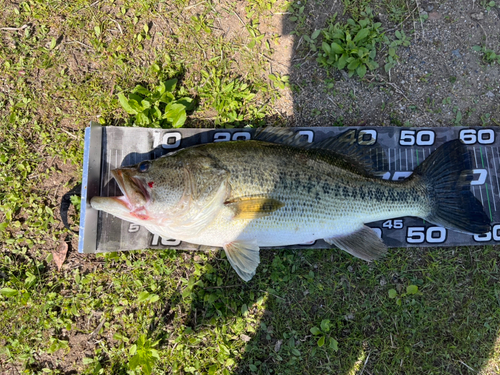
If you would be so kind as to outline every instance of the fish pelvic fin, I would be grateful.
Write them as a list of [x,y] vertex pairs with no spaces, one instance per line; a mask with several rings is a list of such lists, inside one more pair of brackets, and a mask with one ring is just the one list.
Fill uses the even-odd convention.
[[226,255],[230,263],[238,275],[247,283],[255,275],[256,269],[260,262],[259,247],[253,242],[247,242],[233,241],[223,246]]
[[369,262],[379,258],[385,255],[387,251],[387,247],[373,230],[365,225],[363,227],[355,232],[348,235],[329,238],[324,239],[328,244],[337,246],[339,248],[358,258],[362,259]]
[[443,144],[416,168],[411,178],[421,178],[424,185],[427,189],[430,200],[430,214],[423,218],[428,221],[463,233],[476,234],[483,234],[490,230],[490,219],[484,211],[481,203],[470,190],[470,183],[473,177],[471,155],[465,145],[458,139]]
[[228,207],[232,208],[235,212],[234,219],[255,219],[264,217],[284,206],[284,203],[276,199],[256,196],[254,197],[245,197],[232,199],[224,203]]

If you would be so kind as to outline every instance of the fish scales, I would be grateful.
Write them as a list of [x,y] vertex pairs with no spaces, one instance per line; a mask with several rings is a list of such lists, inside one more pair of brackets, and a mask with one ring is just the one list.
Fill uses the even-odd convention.
[[[425,196],[415,188],[406,183],[388,182],[378,178],[362,176],[353,169],[345,170],[346,164],[342,157],[313,150],[249,141],[244,143],[217,143],[205,146],[204,150],[220,167],[228,170],[231,189],[231,197],[254,196],[263,196],[281,201],[286,204],[271,215],[250,221],[245,219],[233,221],[230,225],[234,231],[246,231],[241,237],[247,240],[259,238],[260,246],[278,246],[284,241],[283,237],[291,237],[299,233],[296,240],[306,242],[317,236],[330,236],[341,235],[352,232],[353,228],[360,227],[360,217],[367,222],[407,215],[421,216],[427,213],[429,203]],[[226,213],[221,213],[207,229],[210,245],[224,237],[217,229],[228,225]]]
[[490,228],[490,222],[481,204],[469,190],[472,177],[470,154],[459,140],[446,142],[417,167],[412,175],[403,181],[387,181],[373,175],[363,156],[365,151],[356,149],[352,141],[352,130],[324,141],[320,146],[300,147],[296,145],[264,142],[258,140],[225,142],[196,146],[174,152],[156,160],[143,162],[136,166],[116,169],[112,172],[125,196],[120,197],[95,197],[90,201],[93,207],[138,224],[158,235],[203,245],[223,247],[230,263],[242,279],[247,281],[252,278],[260,261],[259,247],[294,245],[321,239],[367,261],[379,258],[388,250],[381,239],[364,223],[406,216],[417,216],[436,224],[467,233],[486,233]]

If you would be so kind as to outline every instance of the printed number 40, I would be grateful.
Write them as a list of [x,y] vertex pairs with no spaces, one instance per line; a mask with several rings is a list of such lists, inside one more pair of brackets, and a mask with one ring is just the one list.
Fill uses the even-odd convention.
[[402,219],[399,219],[395,220],[388,220],[384,222],[382,226],[385,228],[392,229],[402,229],[403,227],[403,221]]

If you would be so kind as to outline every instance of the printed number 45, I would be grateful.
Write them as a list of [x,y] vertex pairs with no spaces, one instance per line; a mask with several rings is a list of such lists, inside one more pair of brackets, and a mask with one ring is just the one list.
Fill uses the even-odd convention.
[[384,222],[382,226],[385,228],[390,229],[402,229],[403,227],[403,221],[402,219],[399,219],[395,220],[388,220]]

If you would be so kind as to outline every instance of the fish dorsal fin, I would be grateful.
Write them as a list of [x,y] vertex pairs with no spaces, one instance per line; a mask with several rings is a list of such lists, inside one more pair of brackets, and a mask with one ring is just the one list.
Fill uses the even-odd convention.
[[259,196],[253,196],[249,197],[244,197],[232,199],[223,203],[228,207],[232,208],[235,212],[234,219],[255,219],[264,217],[284,206],[284,203],[276,199]]
[[256,140],[266,142],[298,147],[305,147],[308,145],[307,138],[303,135],[296,131],[290,128],[281,128],[268,127],[256,129],[253,139]]
[[373,175],[379,176],[385,173],[388,169],[388,164],[385,152],[379,144],[369,145],[360,145],[359,134],[356,129],[352,129],[335,136],[333,136],[317,143],[312,144],[307,148],[314,149],[318,149],[330,151],[347,156],[349,158],[357,162],[359,171]]
[[260,262],[259,247],[253,242],[234,241],[223,246],[223,248],[230,263],[239,276],[245,281],[247,282],[255,275],[256,269]]
[[387,250],[387,247],[373,230],[364,224],[360,229],[355,232],[348,235],[329,238],[325,238],[326,242],[339,248],[349,253],[354,256],[367,261],[371,261],[379,258],[386,254]]

